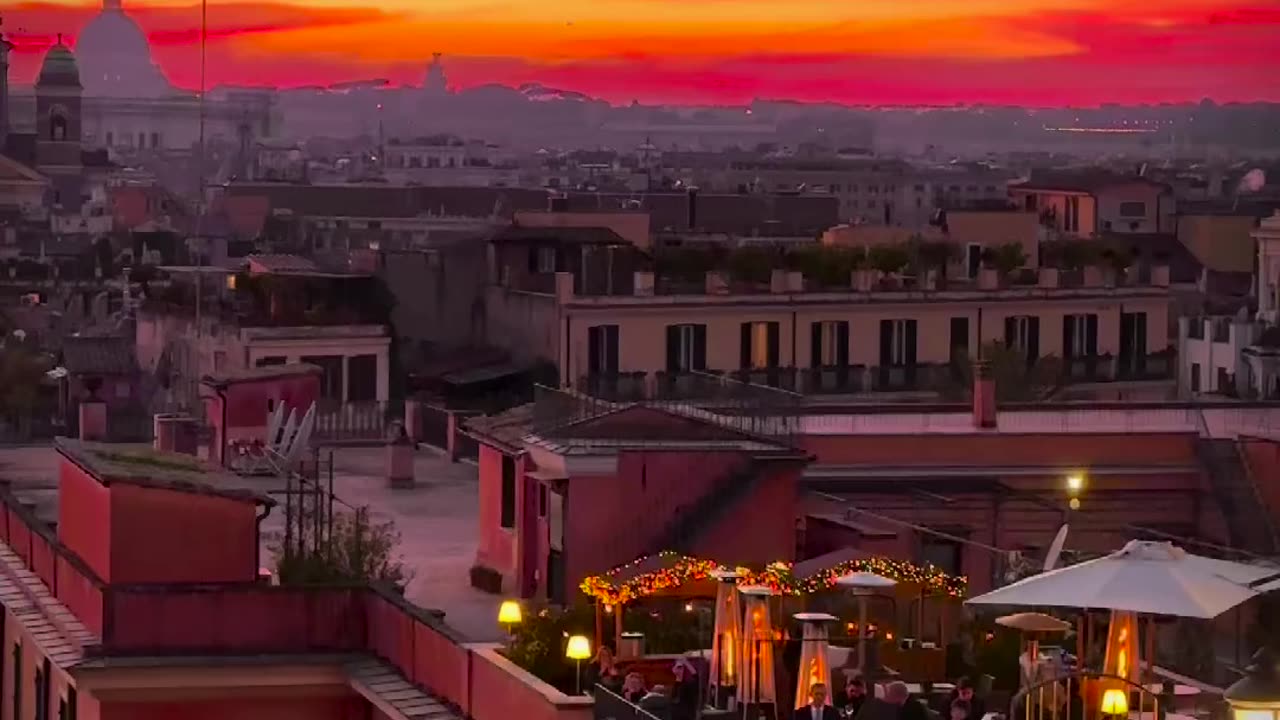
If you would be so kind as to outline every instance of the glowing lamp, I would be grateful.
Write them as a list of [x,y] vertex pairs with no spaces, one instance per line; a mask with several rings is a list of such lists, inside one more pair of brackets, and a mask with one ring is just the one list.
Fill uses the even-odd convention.
[[509,627],[518,624],[522,622],[522,609],[518,602],[511,600],[503,601],[499,609],[498,622],[501,624]]
[[1101,703],[1101,713],[1105,716],[1123,716],[1128,714],[1128,700],[1127,693],[1123,690],[1115,688],[1105,690]]
[[1280,720],[1280,670],[1275,656],[1268,649],[1262,648],[1256,653],[1246,671],[1245,676],[1227,688],[1223,696],[1230,706],[1233,720]]
[[1076,494],[1083,490],[1085,482],[1083,475],[1078,474],[1074,474],[1067,477],[1066,482],[1068,491],[1072,494]]
[[585,635],[573,635],[568,639],[568,643],[566,649],[566,658],[578,661],[589,659],[591,656],[590,641]]

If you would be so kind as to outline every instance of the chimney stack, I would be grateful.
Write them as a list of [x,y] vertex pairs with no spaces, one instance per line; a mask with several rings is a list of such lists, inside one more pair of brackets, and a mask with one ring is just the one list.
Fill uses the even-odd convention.
[[997,425],[996,388],[989,361],[984,360],[976,360],[974,364],[973,411],[973,419],[975,427],[981,429],[995,429]]

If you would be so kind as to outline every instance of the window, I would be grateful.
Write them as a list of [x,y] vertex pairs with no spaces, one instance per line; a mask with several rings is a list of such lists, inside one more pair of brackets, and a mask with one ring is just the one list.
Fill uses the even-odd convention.
[[283,365],[287,363],[287,358],[280,356],[267,356],[258,359],[255,364],[256,367],[265,367]]
[[848,365],[849,325],[847,321],[822,321],[811,323],[811,367],[818,368],[844,367]]
[[969,279],[976,278],[981,268],[982,262],[982,248],[979,244],[969,243],[966,247],[966,272]]
[[114,146],[114,137],[112,131],[106,131],[106,146],[109,148]]
[[502,458],[501,479],[501,490],[500,523],[502,528],[513,529],[516,521],[516,471],[514,458],[504,454]]
[[684,372],[706,369],[706,325],[700,324],[667,325],[667,372]]
[[740,368],[745,369],[769,369],[778,367],[779,355],[780,328],[778,322],[749,322],[741,324],[741,339]]
[[378,373],[378,363],[377,356],[372,354],[348,357],[348,400],[354,402],[369,402],[377,400]]
[[931,565],[943,572],[952,575],[962,574],[962,548],[959,542],[933,536],[927,536],[921,540],[920,553],[920,565]]
[[1065,201],[1066,210],[1063,221],[1064,223],[1063,229],[1068,232],[1078,232],[1080,228],[1079,221],[1079,197],[1068,197]]
[[226,355],[225,351],[214,351],[214,368],[215,372],[220,372],[225,368],[226,360]]
[[618,374],[619,360],[619,329],[617,325],[601,325],[588,327],[588,371],[590,375],[609,374]]
[[1134,202],[1121,202],[1119,206],[1119,216],[1127,218],[1141,218],[1146,217],[1145,202],[1136,201]]
[[552,247],[539,247],[536,254],[537,260],[536,270],[540,273],[553,273],[557,271],[557,257],[556,248]]
[[35,687],[36,694],[35,707],[35,720],[49,720],[49,713],[51,705],[51,685],[52,675],[51,660],[45,658],[40,669],[36,670]]
[[900,319],[894,320],[885,319],[880,321],[880,366],[914,366],[917,361],[916,355],[917,349],[917,321]]
[[1035,316],[1010,316],[1005,319],[1005,345],[1018,351],[1027,357],[1028,361],[1032,362],[1039,357],[1039,318]]
[[320,395],[322,399],[340,401],[344,400],[343,393],[344,380],[343,375],[343,356],[312,356],[301,358],[301,362],[315,365],[322,368]]
[[967,357],[969,353],[969,329],[970,325],[968,317],[952,317],[950,320],[950,340],[951,360],[960,357]]
[[1197,363],[1191,363],[1190,380],[1190,388],[1192,392],[1201,392],[1201,365]]
[[1063,355],[1068,358],[1075,357],[1092,357],[1097,355],[1097,324],[1098,318],[1096,314],[1077,314],[1064,316],[1063,337]]
[[152,131],[150,138],[152,148],[156,149],[160,147],[160,134]]
[[1121,313],[1120,340],[1120,358],[1121,372],[1139,372],[1145,368],[1147,349],[1147,318],[1146,313]]

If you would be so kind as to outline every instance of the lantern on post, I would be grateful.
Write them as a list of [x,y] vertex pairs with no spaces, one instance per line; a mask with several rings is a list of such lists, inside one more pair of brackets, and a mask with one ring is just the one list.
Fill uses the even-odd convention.
[[519,603],[514,600],[506,600],[500,606],[498,616],[498,621],[506,630],[509,636],[513,633],[514,627],[522,622],[522,609]]
[[1280,669],[1275,655],[1268,649],[1264,647],[1254,655],[1251,663],[1246,670],[1245,676],[1227,688],[1223,696],[1230,706],[1232,713],[1232,720],[1280,720]]
[[566,657],[575,661],[576,667],[576,691],[579,696],[582,692],[581,685],[581,662],[591,657],[590,641],[585,635],[573,635],[568,640],[566,648]]
[[[817,684],[830,685],[831,671],[828,655],[828,636],[827,623],[835,621],[836,617],[823,613],[798,613],[793,617],[803,623],[802,647],[798,672],[794,709],[804,708],[809,702],[811,688]],[[831,705],[831,695],[827,694],[825,703]]]

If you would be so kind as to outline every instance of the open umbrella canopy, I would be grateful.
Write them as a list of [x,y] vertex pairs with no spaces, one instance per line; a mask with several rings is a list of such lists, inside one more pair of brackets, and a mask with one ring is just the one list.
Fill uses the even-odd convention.
[[1276,568],[1254,566],[1192,555],[1167,542],[1130,541],[1123,549],[1104,557],[1036,575],[966,601],[970,605],[1021,607],[1060,607],[1105,609],[1194,618],[1213,618],[1259,594],[1248,583],[1273,575]]
[[1065,632],[1072,629],[1072,624],[1046,614],[1035,612],[1025,612],[999,617],[995,622],[999,625],[1026,632],[1050,633],[1048,632]]

